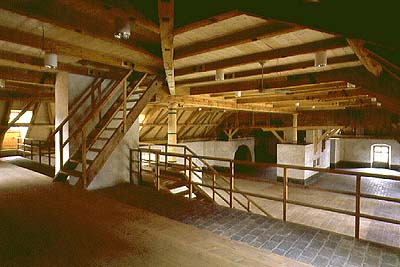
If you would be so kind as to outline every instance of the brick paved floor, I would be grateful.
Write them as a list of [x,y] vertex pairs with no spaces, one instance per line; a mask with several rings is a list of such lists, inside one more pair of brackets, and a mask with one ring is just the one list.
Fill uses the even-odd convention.
[[389,267],[400,266],[400,249],[392,249],[364,241],[359,241],[351,237],[313,228],[266,217],[259,215],[198,201],[189,201],[183,198],[164,193],[160,193],[148,188],[128,186],[120,186],[99,191],[104,195],[131,205],[145,209],[173,219],[205,229],[224,237],[251,245],[260,249],[265,250],[316,266],[382,266]]

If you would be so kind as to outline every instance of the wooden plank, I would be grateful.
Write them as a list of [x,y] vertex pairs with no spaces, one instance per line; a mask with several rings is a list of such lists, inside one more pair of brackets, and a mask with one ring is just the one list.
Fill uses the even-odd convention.
[[[303,61],[281,65],[272,66],[264,67],[264,73],[272,74],[273,73],[278,73],[286,71],[298,70],[306,68],[314,67],[314,60],[306,60],[308,61]],[[183,79],[179,79],[176,83],[177,87],[182,87],[206,82],[209,84],[215,82],[215,75],[208,75],[208,76],[197,78]],[[261,73],[260,68],[249,70],[229,73],[225,73],[226,75],[235,77],[228,77],[231,82],[240,78],[240,80],[254,78],[254,76],[259,76]],[[352,53],[351,55],[347,55],[328,58],[328,65],[340,64],[343,63],[352,63],[358,61],[358,57]]]
[[382,67],[380,63],[379,63],[369,55],[367,50],[364,47],[365,42],[361,40],[351,39],[347,39],[347,41],[350,46],[361,62],[367,70],[377,77],[380,76],[380,75],[382,71]]
[[[108,66],[112,66],[120,68],[130,69],[130,66],[126,66],[122,63],[126,60],[107,54],[105,51],[101,52],[69,44],[65,42],[53,40],[48,38],[43,38],[40,36],[25,32],[19,31],[15,29],[11,29],[0,25],[0,40],[34,48],[48,51],[52,51],[60,55],[66,55],[75,57],[86,60],[100,63]],[[137,63],[135,66],[136,69],[152,73],[156,73],[156,69],[151,68],[144,66],[139,66]]]
[[160,27],[161,46],[164,66],[165,73],[169,91],[171,95],[175,95],[175,89],[174,66],[174,46],[173,42],[174,36],[174,0],[158,0],[158,12]]
[[326,50],[347,47],[348,45],[344,38],[339,38],[335,37],[333,38],[327,39],[288,47],[250,54],[207,63],[200,66],[190,66],[178,69],[177,68],[175,72],[177,76],[185,75],[196,72],[204,72],[212,70],[221,69],[263,61],[292,56],[311,53],[316,52],[322,50]]
[[245,104],[239,104],[222,100],[218,100],[209,98],[198,97],[186,96],[170,96],[168,100],[176,102],[189,106],[208,107],[229,110],[233,110],[250,111],[266,113],[291,113],[291,110],[275,108],[270,107],[269,105],[265,105],[261,104],[256,106],[257,105]]
[[[310,73],[287,76],[269,79],[264,79],[264,85],[263,89],[267,91],[271,89],[283,88],[295,86],[301,86],[316,85],[322,83],[341,81],[351,81],[355,79],[350,75],[363,69],[359,67],[348,67],[346,68]],[[235,82],[225,82],[217,85],[201,86],[194,86],[190,87],[190,94],[193,95],[201,94],[218,93],[235,91],[260,90],[261,88],[261,80],[251,80],[253,81]]]
[[272,23],[268,22],[263,25],[248,29],[236,32],[209,40],[203,41],[198,42],[190,45],[177,48],[175,54],[175,60],[179,59],[213,51],[234,46],[247,43],[252,42],[282,34],[288,33],[302,29],[303,28],[299,26],[295,26],[285,23],[278,22]]
[[[273,135],[278,139],[280,143],[285,143],[285,140],[275,131],[277,130],[270,130]],[[264,132],[264,127],[263,130]]]
[[225,13],[219,14],[215,16],[189,24],[180,27],[176,29],[175,28],[174,34],[177,35],[203,27],[223,21],[243,14],[244,13],[237,11],[239,10],[234,10]]

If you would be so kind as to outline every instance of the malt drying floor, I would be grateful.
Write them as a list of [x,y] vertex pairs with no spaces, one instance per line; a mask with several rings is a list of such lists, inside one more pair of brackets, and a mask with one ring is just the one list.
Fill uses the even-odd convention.
[[210,232],[172,220],[101,195],[97,192],[87,192],[62,184],[52,183],[49,177],[31,171],[5,162],[0,161],[0,267],[15,266],[124,266],[307,266],[287,258],[231,240],[226,239]]

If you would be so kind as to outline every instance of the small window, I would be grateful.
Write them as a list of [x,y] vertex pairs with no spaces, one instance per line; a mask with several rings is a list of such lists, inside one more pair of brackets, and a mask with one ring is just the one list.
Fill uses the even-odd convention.
[[371,159],[372,167],[383,168],[389,168],[390,166],[390,157],[391,153],[389,145],[381,144],[376,144],[371,146]]

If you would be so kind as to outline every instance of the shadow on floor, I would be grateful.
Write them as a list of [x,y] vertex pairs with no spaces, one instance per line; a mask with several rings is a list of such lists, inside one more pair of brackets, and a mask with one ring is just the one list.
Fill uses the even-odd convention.
[[15,165],[21,167],[40,173],[50,177],[54,177],[55,169],[53,166],[44,165],[34,161],[25,158],[20,156],[12,156],[8,157],[4,157],[0,158],[1,161],[4,161]]

